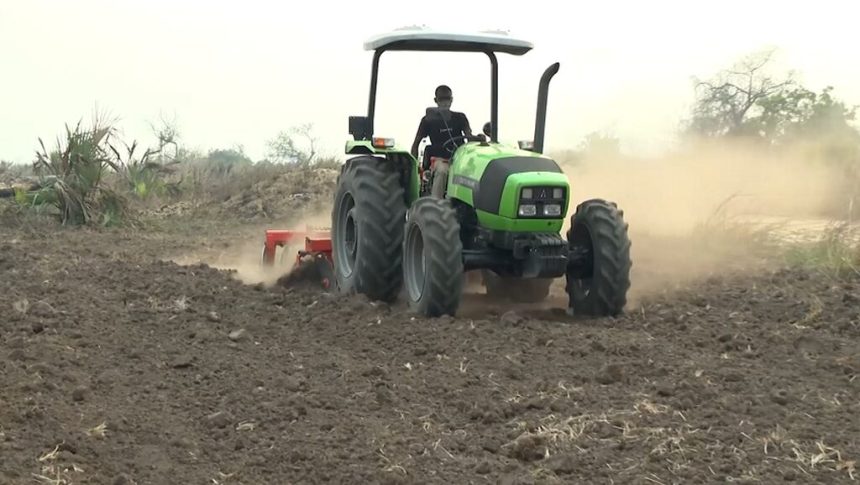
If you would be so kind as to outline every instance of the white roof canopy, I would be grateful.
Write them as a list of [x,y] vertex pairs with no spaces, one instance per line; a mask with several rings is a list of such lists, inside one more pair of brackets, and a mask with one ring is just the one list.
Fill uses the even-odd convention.
[[477,52],[500,52],[515,55],[522,55],[530,51],[533,47],[533,43],[520,39],[514,38],[502,32],[487,32],[465,33],[432,30],[417,27],[397,30],[370,38],[364,44],[365,50],[381,50],[446,51]]

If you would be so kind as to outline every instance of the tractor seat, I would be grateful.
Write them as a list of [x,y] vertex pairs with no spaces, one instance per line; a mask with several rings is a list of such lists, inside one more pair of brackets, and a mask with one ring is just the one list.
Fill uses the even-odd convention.
[[425,150],[423,155],[422,168],[424,171],[431,169],[434,165],[436,161],[450,161],[450,159],[446,157],[441,157],[432,155],[430,149],[429,151],[425,146]]

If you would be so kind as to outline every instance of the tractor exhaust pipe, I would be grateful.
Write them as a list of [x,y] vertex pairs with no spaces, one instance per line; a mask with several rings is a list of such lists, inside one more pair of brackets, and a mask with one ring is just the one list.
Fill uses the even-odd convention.
[[545,133],[549,83],[552,78],[559,70],[560,64],[557,62],[548,67],[540,79],[537,104],[537,108],[535,128],[535,132],[533,142],[534,146],[533,151],[539,153],[543,153]]

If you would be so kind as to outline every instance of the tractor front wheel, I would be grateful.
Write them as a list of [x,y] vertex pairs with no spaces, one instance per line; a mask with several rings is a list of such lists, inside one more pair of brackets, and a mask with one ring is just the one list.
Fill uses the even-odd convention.
[[408,213],[403,246],[403,275],[408,303],[411,310],[428,317],[436,317],[446,314],[454,316],[460,303],[464,281],[464,268],[462,258],[462,243],[459,237],[460,229],[455,210],[449,201],[433,197],[421,197],[411,207]]
[[628,225],[623,218],[623,213],[614,203],[599,199],[594,199],[580,203],[571,219],[571,226],[567,234],[568,243],[571,260],[566,276],[566,287],[569,297],[569,304],[575,314],[595,317],[620,315],[626,304],[627,292],[630,286],[630,272],[632,264],[630,257],[631,244],[628,234]]

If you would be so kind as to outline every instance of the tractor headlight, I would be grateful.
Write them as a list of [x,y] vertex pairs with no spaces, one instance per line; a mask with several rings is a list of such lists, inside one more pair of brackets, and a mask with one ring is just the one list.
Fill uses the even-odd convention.
[[535,204],[524,204],[519,206],[518,215],[526,217],[535,216],[537,212]]
[[565,187],[549,186],[531,186],[520,188],[520,197],[518,203],[518,217],[535,218],[557,218],[562,216],[562,210],[565,203],[566,195],[566,191]]
[[543,211],[544,215],[549,216],[561,216],[561,204],[548,204],[544,206]]

